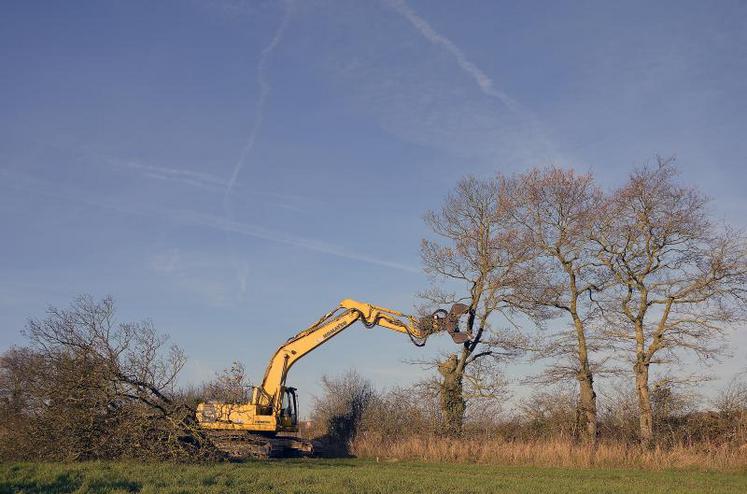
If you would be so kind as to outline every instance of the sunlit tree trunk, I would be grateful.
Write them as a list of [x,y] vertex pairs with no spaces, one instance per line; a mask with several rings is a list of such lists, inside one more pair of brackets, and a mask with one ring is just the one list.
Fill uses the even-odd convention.
[[639,356],[639,360],[635,364],[634,368],[636,383],[636,389],[639,405],[639,424],[640,430],[639,434],[641,446],[647,448],[652,446],[654,437],[653,424],[653,413],[651,403],[649,387],[649,365],[643,360],[643,356]]
[[466,405],[463,394],[463,380],[464,368],[460,365],[456,354],[452,354],[450,358],[443,362],[438,366],[438,370],[442,377],[440,385],[440,404],[443,421],[443,431],[446,435],[453,436],[459,436],[462,432]]

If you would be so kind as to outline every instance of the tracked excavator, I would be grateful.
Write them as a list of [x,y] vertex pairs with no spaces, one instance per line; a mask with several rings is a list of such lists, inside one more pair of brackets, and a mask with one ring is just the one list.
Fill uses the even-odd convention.
[[292,456],[310,456],[319,453],[324,446],[294,435],[298,430],[298,402],[295,388],[285,385],[288,372],[296,361],[360,320],[368,328],[378,326],[404,334],[417,346],[423,346],[428,336],[438,332],[448,332],[456,344],[468,344],[472,335],[459,329],[459,318],[469,310],[465,304],[454,304],[449,311],[442,309],[435,311],[430,317],[418,318],[390,309],[349,299],[345,299],[334,309],[281,345],[270,360],[260,386],[253,386],[249,402],[241,403],[207,402],[198,404],[196,418],[201,427],[219,449],[231,459],[262,458]]

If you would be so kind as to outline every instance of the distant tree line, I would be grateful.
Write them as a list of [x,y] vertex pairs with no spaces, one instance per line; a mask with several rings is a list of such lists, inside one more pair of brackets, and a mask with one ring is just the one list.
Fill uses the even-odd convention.
[[457,438],[445,434],[439,382],[426,380],[410,386],[381,390],[353,370],[343,375],[324,378],[322,392],[313,405],[310,436],[334,438],[339,448],[337,453],[367,457],[441,461],[457,461],[554,466],[610,466],[614,467],[744,469],[747,464],[747,375],[741,373],[720,389],[713,389],[713,395],[703,407],[704,397],[669,380],[659,380],[652,385],[650,394],[657,449],[640,448],[639,403],[634,383],[627,387],[623,381],[606,391],[601,389],[597,417],[597,431],[601,440],[592,448],[578,438],[586,431],[578,416],[578,387],[566,383],[538,388],[525,396],[506,402],[504,397],[470,397],[461,435]]

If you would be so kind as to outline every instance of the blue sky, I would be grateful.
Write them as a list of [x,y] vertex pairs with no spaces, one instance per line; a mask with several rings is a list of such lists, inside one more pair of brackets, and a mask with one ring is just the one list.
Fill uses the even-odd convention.
[[[684,180],[698,185],[712,197],[715,215],[744,229],[747,146],[747,2],[565,2],[297,1],[184,0],[180,1],[4,2],[0,25],[0,349],[23,342],[19,332],[28,316],[41,315],[48,304],[65,305],[78,293],[115,296],[122,320],[149,317],[189,353],[184,381],[199,382],[238,359],[258,378],[277,345],[347,296],[408,311],[427,282],[419,267],[418,244],[426,233],[421,214],[438,205],[459,176],[521,171],[531,166],[553,164],[594,171],[606,187],[621,183],[631,168],[659,155],[677,155]],[[302,389],[304,403],[317,391],[319,376],[355,368],[381,386],[406,383],[424,375],[402,360],[429,356],[450,346],[441,338],[418,351],[399,335],[355,327],[298,364],[291,380]],[[724,377],[745,365],[747,338],[743,331],[734,338],[733,357],[712,371]]]

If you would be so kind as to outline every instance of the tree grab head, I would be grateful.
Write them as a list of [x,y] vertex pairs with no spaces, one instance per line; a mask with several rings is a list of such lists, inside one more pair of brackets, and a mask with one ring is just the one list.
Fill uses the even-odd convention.
[[444,309],[439,309],[432,313],[430,317],[425,317],[419,320],[419,329],[425,333],[432,333],[444,331],[448,332],[456,344],[462,344],[471,340],[471,333],[460,331],[459,322],[461,316],[469,312],[469,306],[461,303],[455,303],[448,312]]

